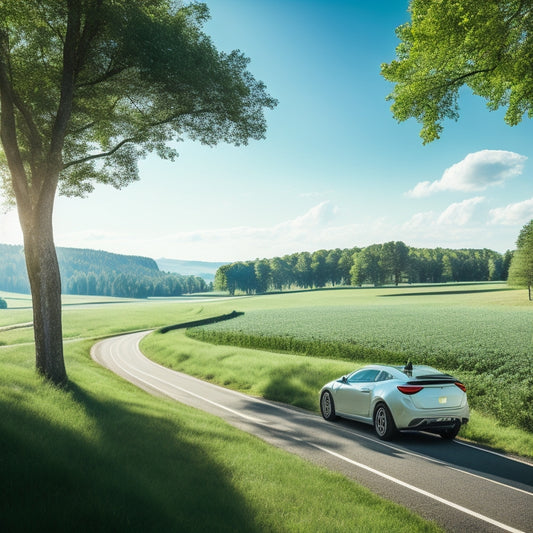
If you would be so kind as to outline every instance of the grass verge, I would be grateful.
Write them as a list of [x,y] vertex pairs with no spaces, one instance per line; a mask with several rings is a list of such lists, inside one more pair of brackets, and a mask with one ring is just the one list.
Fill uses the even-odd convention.
[[288,532],[299,531],[432,532],[440,529],[403,508],[381,499],[340,475],[321,469],[233,428],[217,418],[174,402],[152,397],[92,362],[89,357],[90,341],[79,341],[64,345],[70,380],[69,387],[63,391],[47,385],[35,374],[33,347],[21,345],[1,348],[0,360],[0,527],[4,531],[146,531]]

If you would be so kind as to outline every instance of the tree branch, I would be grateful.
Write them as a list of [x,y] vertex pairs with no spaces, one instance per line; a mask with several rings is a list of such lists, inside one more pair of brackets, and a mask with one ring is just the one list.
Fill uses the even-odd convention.
[[0,30],[0,138],[11,175],[14,192],[20,209],[27,211],[31,208],[30,196],[26,173],[19,148],[16,131],[15,108],[12,88],[5,59],[8,55],[7,36],[5,32]]
[[60,169],[61,154],[63,146],[66,130],[71,113],[74,93],[74,84],[76,76],[77,54],[79,42],[79,36],[81,24],[81,16],[80,7],[76,1],[68,0],[68,15],[67,28],[63,50],[63,65],[60,98],[58,109],[52,129],[51,140],[49,152],[49,156],[50,164],[58,170]]
[[42,139],[38,128],[29,109],[24,104],[24,103],[17,93],[13,92],[13,103],[20,112],[28,128],[32,159],[32,172],[35,167],[36,160],[39,161],[42,159]]
[[130,143],[134,143],[137,139],[136,137],[133,137],[124,139],[120,142],[113,148],[109,151],[91,155],[77,160],[74,160],[64,164],[62,168],[64,170],[72,166],[93,160],[107,157],[114,154],[116,152],[124,145]]
[[434,89],[439,89],[448,87],[456,85],[460,82],[467,78],[483,73],[491,72],[495,70],[496,66],[484,69],[480,69],[463,74],[447,81],[447,82],[434,87]]
[[109,69],[103,74],[99,77],[92,80],[81,83],[76,85],[77,89],[78,88],[90,87],[106,81],[110,79],[118,74],[122,73],[126,67],[116,67],[113,69]]

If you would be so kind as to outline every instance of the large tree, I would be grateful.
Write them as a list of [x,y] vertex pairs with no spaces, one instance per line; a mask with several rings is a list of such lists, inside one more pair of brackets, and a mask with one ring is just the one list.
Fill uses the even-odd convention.
[[516,242],[517,248],[511,261],[508,280],[509,284],[517,286],[527,287],[528,291],[529,301],[533,299],[532,293],[533,279],[533,219],[523,227]]
[[400,42],[396,50],[397,59],[382,65],[381,71],[384,78],[396,84],[388,99],[393,101],[392,113],[399,122],[414,117],[422,126],[420,135],[425,143],[438,139],[443,128],[442,123],[446,118],[457,119],[459,90],[467,85],[473,93],[486,99],[489,110],[506,107],[505,122],[510,125],[517,125],[526,113],[530,119],[533,115],[533,3],[529,0],[411,0],[409,7],[412,20],[395,29]]
[[255,80],[247,69],[248,59],[239,51],[220,53],[201,29],[208,17],[207,6],[195,3],[188,5],[170,0],[1,0],[0,9],[0,170],[17,206],[23,234],[26,262],[32,293],[37,371],[59,385],[67,380],[63,356],[61,310],[61,282],[53,238],[52,215],[56,193],[81,196],[92,190],[95,182],[107,183],[119,188],[138,178],[137,160],[151,151],[171,161],[178,155],[168,141],[179,141],[186,137],[210,145],[223,141],[237,145],[265,137],[264,108],[274,108],[276,102],[266,92],[264,84]]

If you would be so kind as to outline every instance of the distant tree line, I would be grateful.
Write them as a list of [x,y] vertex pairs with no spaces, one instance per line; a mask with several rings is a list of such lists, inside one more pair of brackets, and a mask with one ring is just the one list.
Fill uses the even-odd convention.
[[[212,288],[204,279],[196,276],[186,276],[174,273],[161,272],[154,260],[144,257],[128,256],[100,251],[64,248],[57,249],[62,279],[62,293],[69,294],[107,296],[138,298],[176,296],[188,293],[206,292]],[[0,245],[0,290],[22,293],[30,292],[22,246]]]
[[328,286],[371,284],[375,286],[404,283],[431,283],[506,280],[513,253],[509,251],[503,254],[487,249],[462,249],[458,250],[439,248],[431,249],[409,247],[400,241],[359,248],[324,250],[296,253],[270,259],[258,259],[254,261],[236,262],[222,266],[216,271],[214,289],[227,291],[231,294],[238,292],[254,294],[291,289],[321,288]]

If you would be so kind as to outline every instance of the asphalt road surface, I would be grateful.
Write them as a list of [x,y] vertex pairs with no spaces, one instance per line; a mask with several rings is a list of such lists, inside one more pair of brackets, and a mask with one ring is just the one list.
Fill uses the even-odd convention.
[[424,517],[435,521],[449,532],[494,532],[501,531],[533,533],[533,465],[457,441],[448,442],[435,435],[420,433],[404,433],[396,441],[385,443],[376,438],[371,427],[349,421],[327,422],[317,415],[298,409],[232,391],[165,368],[144,357],[139,348],[139,340],[147,333],[134,333],[101,341],[94,346],[92,352],[93,359],[151,394],[170,397],[180,402],[216,415],[238,428],[253,434],[270,443],[334,471],[340,472],[386,498],[406,506]]

